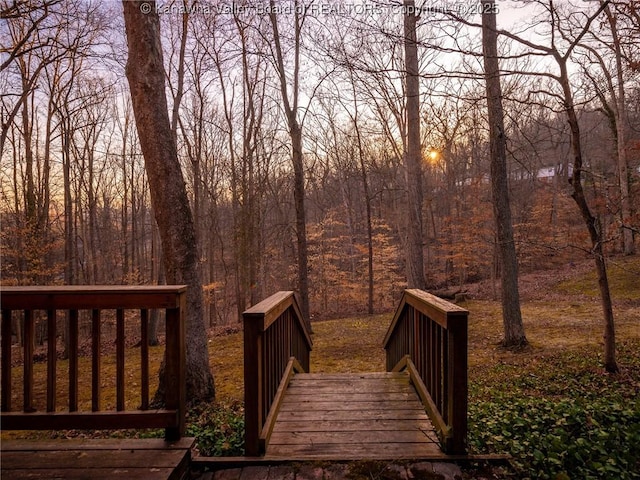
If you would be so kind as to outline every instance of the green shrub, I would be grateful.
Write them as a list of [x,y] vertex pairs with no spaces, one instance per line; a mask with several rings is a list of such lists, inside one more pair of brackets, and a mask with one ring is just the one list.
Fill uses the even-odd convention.
[[187,420],[187,435],[195,437],[198,450],[202,456],[244,456],[244,408],[242,403],[236,402],[229,405],[215,402],[214,403],[197,406],[190,410]]

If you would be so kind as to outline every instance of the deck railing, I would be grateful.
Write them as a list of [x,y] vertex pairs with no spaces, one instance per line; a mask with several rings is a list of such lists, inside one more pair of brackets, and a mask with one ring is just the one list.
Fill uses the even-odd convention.
[[[0,294],[2,316],[1,335],[1,429],[8,430],[96,429],[164,428],[166,440],[175,440],[183,436],[185,421],[185,330],[186,286],[56,286],[52,287],[2,287]],[[165,369],[166,393],[164,409],[150,409],[149,392],[148,313],[150,309],[164,309],[166,313],[166,336]],[[102,384],[101,366],[103,339],[101,333],[106,311],[114,312],[116,327],[116,371],[115,410],[102,410]],[[79,318],[83,310],[91,318],[91,410],[81,411],[79,407]],[[140,315],[140,358],[139,387],[130,387],[127,383],[137,383],[125,369],[125,311],[131,317],[131,309]],[[46,324],[46,401],[38,402],[34,394],[34,364],[35,320],[40,317]],[[21,411],[12,410],[12,325],[14,321],[22,322],[23,335],[22,402]],[[57,342],[58,328],[62,311],[66,315],[68,367],[68,395],[65,404],[60,405],[56,382],[60,373]],[[135,410],[125,410],[125,388],[140,388],[140,406]]]
[[309,372],[309,360],[312,343],[293,291],[285,291],[274,294],[243,313],[244,331],[244,371],[245,393],[245,453],[249,456],[257,456],[264,452],[268,443],[282,397],[294,372]]
[[410,289],[405,291],[383,343],[386,353],[386,365],[388,371],[408,370],[413,384],[416,388],[440,438],[445,452],[453,454],[466,454],[467,430],[467,331],[468,311],[421,290]]

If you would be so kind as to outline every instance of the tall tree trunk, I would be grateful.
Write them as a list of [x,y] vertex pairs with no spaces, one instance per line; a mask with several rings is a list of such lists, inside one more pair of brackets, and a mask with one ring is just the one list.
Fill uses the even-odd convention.
[[366,211],[367,241],[368,265],[368,306],[367,310],[369,315],[374,314],[374,287],[373,240],[372,211],[369,178],[365,161],[365,156],[364,143],[359,124],[359,115],[357,94],[355,88],[355,79],[352,71],[350,71],[350,77],[352,85],[353,97],[353,114],[349,114],[352,118],[358,146],[358,156],[364,196]]
[[[151,273],[156,279],[156,285],[162,285],[166,284],[162,250],[157,239],[159,235],[157,232],[157,224],[151,225],[151,252],[152,262]],[[149,346],[155,346],[159,345],[158,333],[158,329],[160,317],[160,313],[158,309],[152,309],[148,319],[149,334],[148,343]]]
[[[125,25],[129,52],[126,73],[130,88],[137,129],[148,178],[152,204],[160,233],[167,281],[169,284],[182,283],[187,285],[186,350],[187,396],[193,402],[211,399],[215,396],[213,377],[210,370],[203,314],[203,298],[196,235],[184,180],[178,159],[176,146],[172,135],[165,92],[165,82],[159,19],[154,2],[123,1]],[[161,401],[164,397],[164,375],[161,374],[159,387],[155,399]],[[150,13],[144,14],[141,9],[145,3],[151,5]]]
[[360,130],[357,121],[357,106],[356,109],[356,115],[354,121],[354,126],[356,133],[358,145],[358,152],[360,171],[363,189],[366,211],[367,241],[368,287],[368,306],[367,310],[369,315],[374,314],[374,280],[373,257],[373,238],[372,215],[370,191],[367,170],[365,163],[365,156],[364,147]]
[[294,170],[294,199],[296,214],[296,229],[297,251],[298,273],[298,286],[302,303],[301,307],[303,316],[306,320],[311,330],[310,319],[309,288],[308,275],[308,250],[306,230],[306,222],[305,199],[303,154],[302,147],[302,128],[298,123],[294,116],[290,114],[289,123],[293,152],[292,159]]
[[506,140],[504,128],[504,118],[501,97],[502,97],[497,46],[496,15],[496,8],[494,0],[483,0],[482,11],[483,54],[486,84],[491,158],[491,177],[492,197],[497,234],[498,248],[501,270],[501,295],[504,332],[503,347],[519,347],[527,344],[520,307],[517,258],[513,234],[508,186],[506,155]]
[[426,289],[424,271],[423,232],[422,210],[423,198],[421,149],[420,134],[420,112],[419,76],[416,25],[417,19],[414,0],[405,0],[404,29],[405,74],[407,135],[406,150],[404,154],[407,179],[408,203],[408,219],[407,284],[408,288]]
[[[64,276],[66,285],[73,285],[76,283],[75,269],[75,249],[74,245],[75,233],[73,229],[74,223],[73,218],[74,204],[72,200],[71,187],[71,172],[69,142],[69,138],[67,122],[64,118],[61,123],[62,152],[63,174],[64,224],[65,228],[64,239],[64,255],[65,271]],[[69,318],[70,312],[68,311],[62,327],[63,331],[63,340],[64,349],[61,357],[67,360],[70,348],[69,329]]]
[[128,277],[129,271],[129,260],[130,262],[128,235],[127,236],[128,226],[129,185],[127,171],[127,154],[128,124],[129,118],[126,114],[125,119],[124,133],[121,152],[122,170],[123,199],[121,209],[121,223],[122,263],[122,280]]
[[304,170],[302,143],[302,127],[297,118],[298,112],[299,78],[301,38],[301,12],[297,0],[295,2],[294,14],[295,26],[295,51],[292,93],[292,102],[289,98],[287,79],[288,72],[285,68],[276,12],[275,2],[271,0],[270,5],[271,9],[270,17],[274,38],[274,47],[276,55],[276,63],[284,109],[287,119],[292,146],[292,161],[294,172],[294,201],[296,213],[296,230],[298,274],[298,289],[300,294],[302,314],[311,330],[310,317],[308,269],[308,251],[306,229]]
[[622,225],[621,230],[623,245],[623,254],[628,255],[635,254],[633,231],[631,227],[632,215],[626,147],[626,127],[627,123],[625,81],[624,83],[622,52],[617,26],[617,20],[608,5],[604,11],[607,17],[612,35],[615,55],[617,82],[617,94],[615,98],[616,142],[621,202],[621,213]]
[[560,68],[560,81],[564,97],[564,104],[571,135],[571,145],[573,156],[573,176],[569,179],[574,191],[571,195],[578,207],[588,230],[592,246],[592,254],[594,258],[604,317],[604,365],[607,372],[614,373],[618,371],[616,358],[615,325],[611,298],[603,246],[604,240],[601,223],[597,217],[592,214],[585,195],[582,183],[583,162],[579,123],[575,109],[568,73],[566,57],[562,57],[555,51],[554,56]]

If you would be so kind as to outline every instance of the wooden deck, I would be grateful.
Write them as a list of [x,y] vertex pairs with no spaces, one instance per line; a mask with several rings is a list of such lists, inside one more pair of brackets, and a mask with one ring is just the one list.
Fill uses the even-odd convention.
[[194,438],[183,438],[175,442],[167,442],[161,439],[78,439],[45,441],[23,440],[2,441],[1,450],[1,468],[0,475],[2,479],[112,479],[116,478],[162,480],[179,480],[188,477],[191,456],[190,452]]
[[[25,440],[3,441],[0,447],[0,476],[4,479],[40,478],[53,479],[139,478],[161,480],[186,478],[191,458],[192,438],[183,438],[186,412],[185,337],[186,286],[94,286],[2,287],[1,352],[0,426],[1,430],[108,430],[164,428],[166,439],[115,439]],[[150,409],[149,310],[165,310],[165,409]],[[91,382],[80,374],[80,327],[91,326]],[[126,336],[139,329],[139,375],[127,374]],[[36,374],[34,349],[36,333],[44,327],[47,334],[46,377]],[[24,336],[22,348],[22,376],[12,368],[13,334],[14,322],[20,322]],[[63,318],[68,342],[68,369],[58,363],[58,331]],[[116,365],[114,379],[103,377],[102,360],[111,356]],[[110,318],[115,320],[115,339],[105,337],[103,328]],[[103,350],[102,345],[115,340],[115,355]],[[137,397],[140,401],[130,402],[128,410],[126,400]],[[92,403],[80,402],[81,398],[90,398]],[[59,388],[61,383],[68,383],[68,389]]]
[[291,381],[283,399],[264,458],[266,460],[290,459],[301,460],[374,460],[442,458],[443,454],[433,427],[410,381],[408,373],[379,373],[335,374],[296,374]]

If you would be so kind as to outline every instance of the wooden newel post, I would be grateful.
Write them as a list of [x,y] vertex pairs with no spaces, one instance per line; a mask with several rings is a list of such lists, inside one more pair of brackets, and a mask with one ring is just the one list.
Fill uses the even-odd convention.
[[243,317],[244,343],[244,391],[245,405],[245,455],[250,456],[260,456],[260,433],[263,423],[263,394],[261,390],[263,385],[263,370],[262,359],[264,324],[264,315],[254,315],[244,312]]
[[447,332],[448,336],[449,375],[448,384],[448,416],[452,431],[452,436],[447,439],[446,451],[450,454],[467,454],[467,423],[468,389],[467,362],[468,364],[467,348],[468,340],[467,336],[468,312],[458,312],[449,315]]
[[178,308],[166,308],[166,363],[165,367],[166,383],[166,409],[176,409],[178,413],[175,426],[165,428],[165,440],[170,441],[178,440],[184,435],[185,427],[186,401],[186,372],[185,353],[186,349],[185,334],[186,306],[186,293],[182,292],[179,296]]

